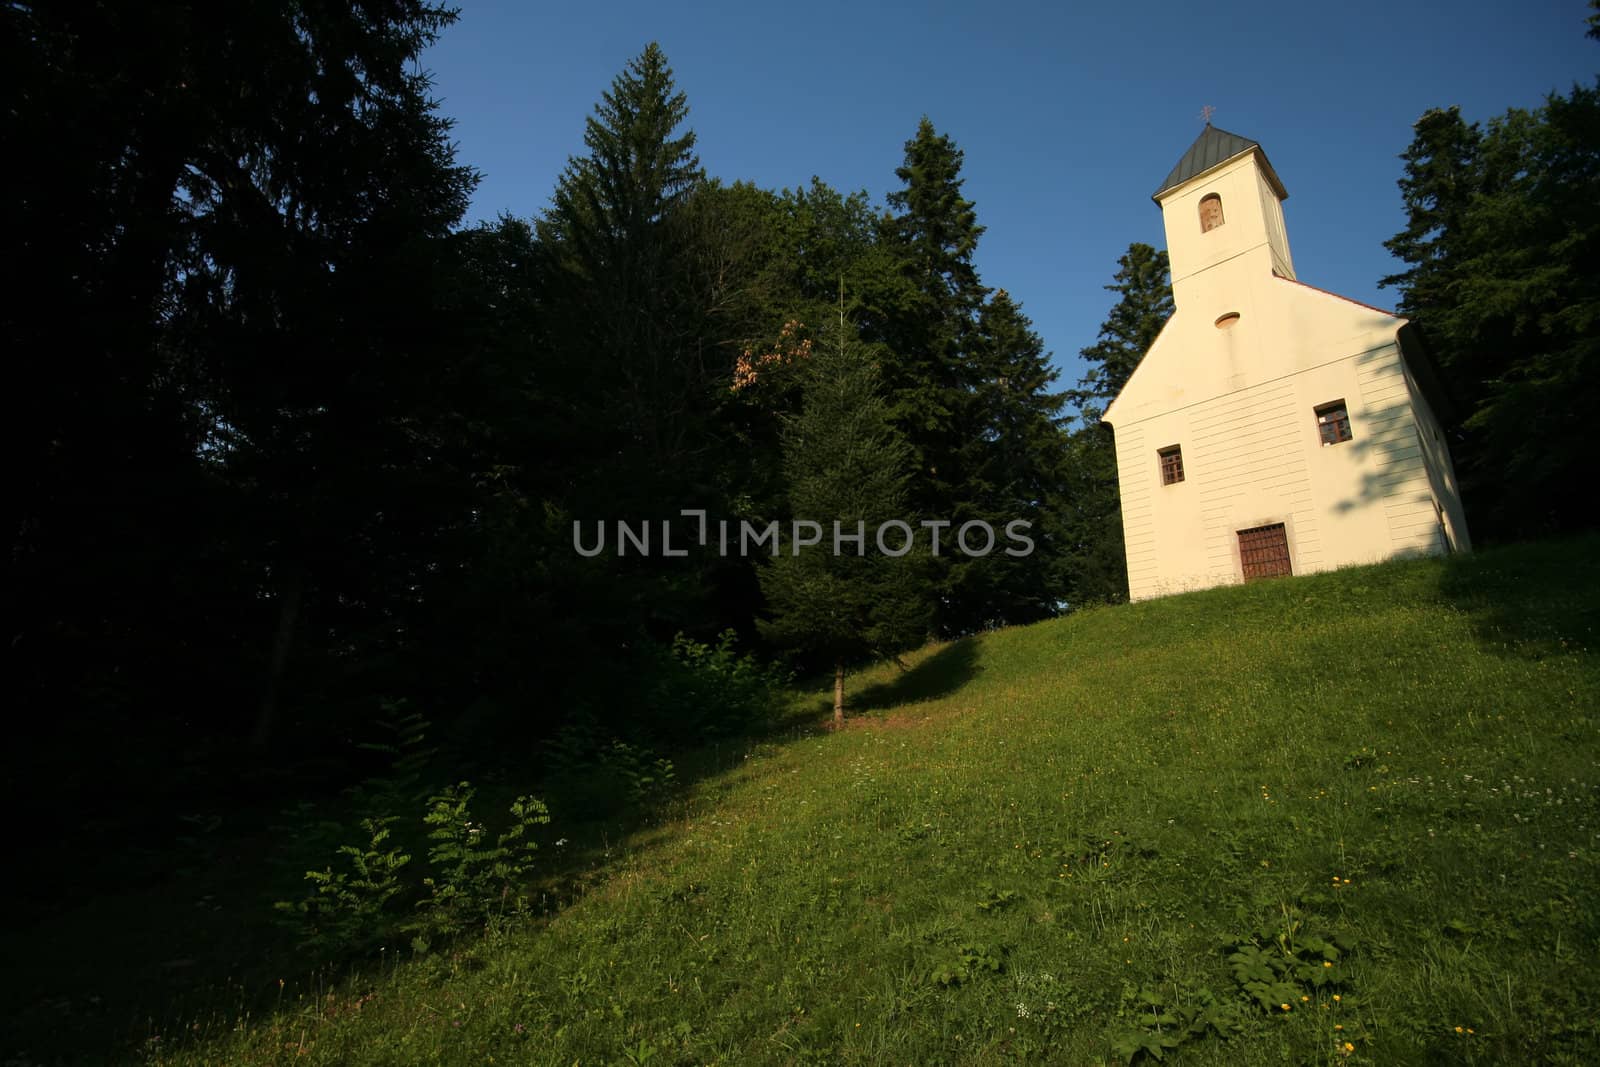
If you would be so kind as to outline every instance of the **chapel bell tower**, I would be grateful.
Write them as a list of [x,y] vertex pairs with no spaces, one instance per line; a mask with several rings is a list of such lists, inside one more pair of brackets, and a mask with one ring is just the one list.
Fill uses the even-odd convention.
[[1273,274],[1293,280],[1295,276],[1281,207],[1288,194],[1258,143],[1216,128],[1208,123],[1152,197],[1163,211],[1175,303],[1179,308],[1217,286],[1236,291]]

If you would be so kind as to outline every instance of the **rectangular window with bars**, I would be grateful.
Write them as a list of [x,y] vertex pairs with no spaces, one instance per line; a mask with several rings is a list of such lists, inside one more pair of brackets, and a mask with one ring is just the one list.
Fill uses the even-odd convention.
[[1285,525],[1280,523],[1237,531],[1243,577],[1246,582],[1268,578],[1292,575],[1292,570]]
[[1185,481],[1184,470],[1180,446],[1175,445],[1158,450],[1162,482],[1163,485],[1169,485]]
[[1341,399],[1315,408],[1321,441],[1324,447],[1349,441],[1353,438],[1345,401]]

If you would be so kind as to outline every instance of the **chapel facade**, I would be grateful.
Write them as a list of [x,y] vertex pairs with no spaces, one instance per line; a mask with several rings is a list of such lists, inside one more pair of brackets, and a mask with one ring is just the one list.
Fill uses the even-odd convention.
[[1437,414],[1445,402],[1419,337],[1404,318],[1297,281],[1281,207],[1288,194],[1259,144],[1208,124],[1152,197],[1163,212],[1176,310],[1104,417],[1114,428],[1131,599],[1410,556],[1470,550],[1456,477]]

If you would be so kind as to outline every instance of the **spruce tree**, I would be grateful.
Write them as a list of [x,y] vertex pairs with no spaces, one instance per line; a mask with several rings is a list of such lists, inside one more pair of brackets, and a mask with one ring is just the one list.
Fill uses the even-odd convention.
[[1566,489],[1584,478],[1590,412],[1600,403],[1595,384],[1600,378],[1600,278],[1590,264],[1600,241],[1600,92],[1600,84],[1549,96],[1538,110],[1512,109],[1480,126],[1464,122],[1457,108],[1431,110],[1418,119],[1400,183],[1408,226],[1385,245],[1408,266],[1380,283],[1401,288],[1401,310],[1422,329],[1449,407],[1439,413],[1450,436],[1467,510],[1479,538],[1526,536],[1592,526],[1591,509]]
[[[42,162],[13,201],[25,207],[8,231],[21,246],[3,332],[16,351],[72,353],[71,360],[28,358],[19,388],[33,399],[18,460],[32,475],[9,559],[24,560],[23,602],[50,606],[28,616],[22,647],[88,633],[72,676],[116,678],[119,691],[167,691],[166,680],[190,671],[162,661],[173,654],[216,674],[189,687],[209,712],[255,706],[254,735],[264,741],[276,730],[281,684],[294,663],[395,647],[436,574],[449,572],[471,482],[455,467],[461,372],[439,306],[450,232],[464,211],[476,176],[454,160],[448,121],[436,112],[417,59],[455,15],[422,0],[363,7],[320,1],[290,5],[237,4],[198,11],[194,4],[22,5],[7,12],[24,50],[22,102],[5,125],[6,147]],[[62,670],[42,674],[51,701]],[[26,658],[44,665],[57,654],[41,648]]]
[[880,336],[890,349],[884,360],[884,380],[892,418],[908,439],[915,465],[913,500],[926,515],[949,518],[962,498],[962,482],[969,474],[962,454],[972,435],[974,370],[968,356],[977,314],[986,295],[972,260],[983,229],[977,222],[975,205],[962,195],[962,152],[924,116],[913,139],[906,143],[904,164],[895,171],[903,186],[887,198],[896,213],[884,218],[883,237],[898,266],[894,288],[880,297],[885,306]]
[[[701,269],[696,241],[717,227],[705,225],[709,212],[689,210],[706,183],[688,123],[689,105],[660,46],[652,42],[614,78],[585,124],[584,153],[570,158],[547,211],[535,223],[542,254],[547,258],[545,335],[559,379],[569,382],[572,434],[561,456],[567,487],[562,504],[578,521],[657,521],[690,507],[723,512],[719,495],[721,450],[713,428],[718,387],[726,385],[725,370],[705,336],[706,306],[693,281]],[[702,632],[707,560],[670,568],[643,557],[610,555],[583,565],[604,592],[589,613],[596,646],[636,646],[642,631],[662,640],[681,630]]]
[[1088,416],[1092,407],[1095,419],[1121,390],[1174,311],[1168,254],[1142,242],[1134,242],[1120,258],[1111,284],[1104,287],[1119,297],[1101,328],[1096,343],[1080,351],[1081,356],[1090,366],[1076,389],[1067,394],[1073,403]]
[[586,371],[584,387],[592,429],[588,455],[598,461],[622,463],[611,483],[641,485],[643,472],[660,474],[697,449],[709,390],[708,371],[693,340],[693,309],[684,298],[686,239],[678,224],[680,211],[704,180],[692,130],[684,129],[689,107],[658,44],[652,43],[615,78],[586,122],[584,141],[588,154],[571,158],[537,231],[557,267],[551,278],[556,316],[553,339],[570,363]]
[[[797,650],[834,668],[834,722],[843,722],[845,667],[862,660],[892,656],[922,643],[929,630],[929,599],[920,546],[899,557],[879,551],[878,527],[889,520],[905,521],[919,538],[923,534],[908,509],[910,448],[891,423],[873,358],[841,325],[810,358],[801,411],[786,423],[781,439],[790,510],[793,520],[815,522],[822,530],[822,543],[781,554],[760,572],[770,617],[760,623],[762,634],[776,645]],[[885,534],[884,547],[899,552],[907,531],[892,526]],[[864,545],[834,541],[835,521],[846,536],[865,531]]]
[[1480,154],[1484,135],[1476,123],[1468,124],[1456,106],[1445,109],[1429,109],[1413,126],[1414,138],[1403,154],[1404,172],[1398,183],[1407,215],[1407,227],[1384,244],[1387,250],[1407,265],[1405,270],[1384,277],[1379,285],[1400,287],[1400,312],[1437,337],[1451,358],[1462,358],[1461,338],[1452,336],[1447,310],[1456,302],[1451,294],[1458,281],[1456,276],[1470,256],[1464,222],[1475,196],[1482,188],[1484,176]]
[[[972,412],[975,431],[967,443],[965,468],[969,471],[955,523],[981,519],[997,532],[996,548],[987,555],[952,559],[948,615],[961,620],[964,629],[1035,621],[1055,613],[1064,598],[1063,574],[1065,545],[1060,520],[1067,506],[1064,463],[1067,444],[1063,415],[1064,395],[1052,388],[1058,376],[1028,318],[1005,290],[997,290],[980,311],[973,333],[969,357],[975,375]],[[1009,554],[1016,546],[1005,534],[1007,525],[1022,520],[1033,549],[1023,556]]]

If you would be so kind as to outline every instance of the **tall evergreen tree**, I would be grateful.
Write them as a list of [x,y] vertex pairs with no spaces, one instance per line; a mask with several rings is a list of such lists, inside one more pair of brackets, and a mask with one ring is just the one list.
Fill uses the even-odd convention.
[[[212,634],[226,635],[228,674],[258,680],[257,737],[272,733],[285,669],[301,636],[314,631],[321,654],[348,657],[353,647],[392,652],[430,572],[449,562],[441,544],[467,516],[442,406],[458,400],[435,308],[446,236],[464,209],[475,175],[453,161],[447,122],[436,114],[414,60],[455,16],[419,0],[365,10],[334,2],[204,8],[172,2],[125,9],[31,6],[14,13],[38,47],[28,81],[40,93],[21,141],[72,130],[66,152],[26,150],[64,171],[25,193],[27,229],[59,215],[64,193],[82,216],[32,268],[37,275],[7,330],[34,348],[48,319],[51,349],[77,351],[85,362],[58,377],[41,359],[30,392],[63,423],[30,429],[55,489],[27,501],[25,557],[101,558],[93,543],[115,528],[121,545],[171,545],[165,566],[125,567],[84,593],[98,629],[136,604],[147,605],[113,625],[149,635],[166,596],[129,595],[132,574],[175,575],[178,583],[228,591],[231,606],[203,597],[211,616],[167,637],[188,656]],[[195,565],[221,550],[230,574],[197,576]],[[43,583],[72,580],[74,566],[32,568]],[[236,692],[206,697],[213,708],[249,706]],[[69,497],[83,491],[97,498],[92,522]],[[44,315],[60,299],[82,305],[74,315]],[[57,587],[52,612],[77,599]],[[128,442],[96,440],[123,425]],[[121,488],[100,494],[102,474]],[[234,648],[259,649],[241,663]]]
[[[1064,395],[1052,388],[1058,376],[1027,316],[1005,290],[997,290],[979,312],[969,354],[975,377],[972,405],[975,431],[965,451],[968,474],[955,523],[981,519],[1000,537],[990,555],[953,558],[948,596],[951,616],[963,620],[964,628],[1031,622],[1055,613],[1065,598],[1064,575],[1066,544],[1060,522],[1066,508],[1064,461],[1067,443],[1063,417]],[[1017,547],[1002,531],[1019,520],[1033,545],[1026,556],[1014,556],[1008,550]]]
[[[550,306],[546,335],[563,378],[575,382],[574,413],[578,432],[563,451],[572,489],[565,502],[573,515],[586,521],[659,521],[694,507],[719,508],[722,455],[715,423],[717,399],[732,361],[711,342],[708,296],[695,285],[707,262],[698,243],[719,229],[707,224],[719,211],[694,209],[707,185],[687,122],[689,106],[659,45],[651,42],[613,81],[585,124],[585,154],[571,157],[548,209],[535,225],[543,251],[553,266],[546,279]],[[634,644],[641,629],[662,638],[680,630],[697,630],[705,615],[706,575],[698,564],[668,569],[649,559],[608,557],[585,564],[615,594],[599,598],[593,620],[596,646],[620,648]]]
[[571,158],[537,231],[561,268],[553,279],[562,312],[556,342],[588,371],[587,389],[597,436],[592,455],[601,459],[619,454],[637,471],[660,471],[697,447],[708,386],[706,369],[692,343],[691,310],[682,302],[685,238],[676,225],[680,211],[704,180],[692,130],[682,129],[690,110],[660,47],[653,42],[616,77],[585,124],[584,142],[589,154]]
[[912,448],[915,466],[912,496],[923,513],[950,515],[961,499],[963,481],[968,475],[962,454],[971,438],[974,371],[968,356],[977,315],[986,295],[972,260],[983,229],[977,222],[975,205],[961,194],[963,153],[924,116],[913,139],[906,143],[904,163],[895,173],[903,185],[887,198],[895,213],[884,218],[883,237],[898,262],[897,285],[877,298],[885,308],[879,338],[889,345],[883,372],[892,417]]
[[[875,542],[880,524],[893,520],[915,523],[907,509],[910,449],[890,422],[888,405],[879,393],[878,371],[869,354],[840,326],[809,361],[803,408],[783,429],[783,452],[790,511],[795,520],[816,522],[822,531],[822,543],[774,558],[760,576],[771,616],[762,623],[763,634],[778,646],[796,649],[833,667],[835,676],[834,721],[843,722],[845,667],[867,658],[891,656],[920,644],[927,636],[930,619],[926,583],[917,549],[898,557],[880,553]],[[859,553],[854,542],[834,543],[834,522],[844,534],[866,533]],[[886,533],[886,547],[897,552],[901,530]]]
[[1600,377],[1600,288],[1590,262],[1600,251],[1600,84],[1553,95],[1537,110],[1512,109],[1480,129],[1464,122],[1456,108],[1429,111],[1418,121],[1400,182],[1409,225],[1386,246],[1408,266],[1381,283],[1401,287],[1401,309],[1424,330],[1456,411],[1445,423],[1453,439],[1467,510],[1481,537],[1522,536],[1589,525],[1588,510],[1564,488],[1580,478],[1590,411],[1598,401],[1594,384]]
[[296,14],[262,14],[261,44],[242,34],[231,59],[263,88],[234,103],[218,85],[219,114],[184,172],[180,190],[191,239],[174,264],[180,304],[174,330],[202,373],[212,452],[240,494],[256,536],[252,551],[275,610],[254,736],[263,741],[274,731],[279,691],[289,656],[309,620],[384,659],[399,652],[395,640],[433,571],[449,557],[443,543],[470,516],[466,473],[452,468],[451,429],[461,369],[450,365],[455,338],[441,335],[439,283],[448,235],[463,214],[477,175],[454,162],[448,121],[434,113],[427,79],[411,63],[455,16],[445,9],[410,2],[375,20],[339,4],[313,5]]
[[1030,621],[1054,611],[1061,601],[1059,584],[1061,540],[1050,530],[1059,511],[1064,441],[1059,427],[1064,397],[1051,391],[1053,379],[1041,344],[1018,305],[1003,293],[991,300],[972,261],[983,229],[973,203],[962,194],[963,153],[925,117],[905,149],[905,162],[896,172],[903,185],[888,198],[893,211],[882,220],[883,247],[898,265],[888,284],[867,279],[864,327],[888,346],[884,375],[893,418],[914,450],[915,466],[911,492],[919,511],[960,525],[980,520],[1000,528],[1016,518],[1034,523],[1035,551],[1030,557],[942,555],[933,561],[939,631],[954,635],[997,624]]
[[[1459,273],[1469,257],[1465,219],[1486,178],[1481,157],[1483,133],[1476,123],[1467,123],[1456,106],[1429,110],[1415,123],[1413,140],[1401,157],[1405,166],[1399,185],[1407,215],[1407,227],[1385,243],[1385,247],[1408,268],[1380,280],[1380,286],[1400,286],[1400,312],[1446,345],[1443,351],[1457,378],[1483,378],[1487,371],[1477,355],[1465,350],[1468,338],[1452,336],[1447,316],[1428,321],[1456,303],[1452,293],[1459,283]],[[1478,387],[1461,381],[1469,395]]]
[[1096,418],[1119,393],[1174,311],[1168,254],[1142,242],[1133,242],[1118,261],[1118,269],[1106,289],[1119,297],[1102,325],[1096,342],[1079,353],[1090,366],[1076,389],[1068,394],[1071,401],[1088,417],[1092,413]]

